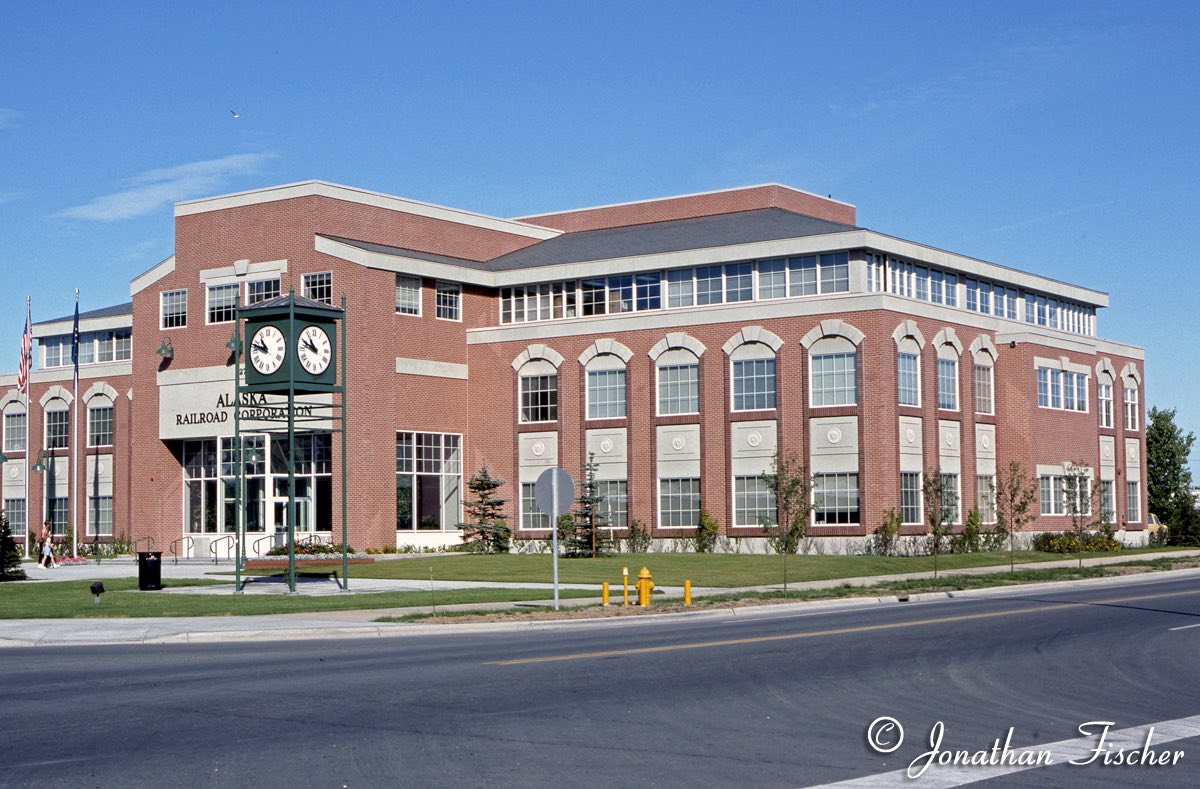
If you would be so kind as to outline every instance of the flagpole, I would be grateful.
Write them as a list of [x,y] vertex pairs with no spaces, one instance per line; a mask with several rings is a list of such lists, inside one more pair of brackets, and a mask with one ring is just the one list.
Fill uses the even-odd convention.
[[79,290],[75,288],[75,308],[72,345],[73,349],[73,433],[71,443],[71,459],[72,463],[70,496],[71,510],[72,542],[72,557],[78,556],[78,494],[79,490],[78,459],[78,448],[79,416],[80,407],[78,390],[79,374]]
[[27,318],[22,341],[22,351],[21,368],[25,371],[23,390],[25,397],[26,433],[26,444],[24,456],[24,484],[25,514],[24,559],[30,559],[30,518],[32,511],[29,495],[29,485],[31,442],[30,417],[31,413],[30,406],[29,379],[32,369],[31,357],[27,354],[25,337],[31,332],[30,319],[30,303],[31,297],[27,295]]

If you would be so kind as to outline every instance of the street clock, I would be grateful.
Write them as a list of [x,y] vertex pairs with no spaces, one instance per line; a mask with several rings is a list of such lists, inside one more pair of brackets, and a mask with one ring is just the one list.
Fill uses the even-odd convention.
[[336,385],[337,329],[342,310],[306,298],[289,294],[242,309],[238,312],[244,321],[245,384],[255,390],[284,393],[291,387],[298,392],[314,392],[327,391]]

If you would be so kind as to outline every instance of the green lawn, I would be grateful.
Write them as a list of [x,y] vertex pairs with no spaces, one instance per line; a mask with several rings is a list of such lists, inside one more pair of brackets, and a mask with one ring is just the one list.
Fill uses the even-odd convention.
[[[681,586],[686,578],[696,587],[735,587],[783,583],[783,563],[780,555],[684,554],[629,554],[593,559],[559,559],[560,582],[598,584],[606,579],[617,592],[622,580],[622,568],[628,566],[631,586],[643,565],[649,568],[657,585]],[[351,566],[350,577],[429,580],[431,570],[435,579],[504,582],[549,582],[553,579],[550,555],[514,555],[481,556],[435,556],[378,561],[374,564]],[[815,556],[788,557],[788,581],[795,582],[928,571],[933,570],[933,557]],[[1009,555],[1005,552],[942,555],[939,559],[940,570],[1009,564]],[[1075,558],[1071,556],[1028,551],[1016,553],[1016,562],[1023,564]],[[1141,549],[1122,551],[1120,555],[1142,554]],[[326,570],[340,569],[340,564],[331,563]],[[1084,554],[1089,557],[1113,554]]]
[[[91,581],[9,582],[0,584],[0,618],[11,619],[33,618],[120,617],[170,617],[252,615],[426,606],[433,600],[429,592],[403,592],[337,595],[315,597],[274,595],[189,594],[138,591],[136,579],[103,579],[106,590],[100,605],[95,605],[89,589]],[[553,594],[548,590],[475,588],[462,590],[439,590],[436,595],[436,605],[549,599]],[[164,585],[175,588],[225,582],[197,580],[168,581]],[[596,597],[596,592],[561,589],[560,597]]]

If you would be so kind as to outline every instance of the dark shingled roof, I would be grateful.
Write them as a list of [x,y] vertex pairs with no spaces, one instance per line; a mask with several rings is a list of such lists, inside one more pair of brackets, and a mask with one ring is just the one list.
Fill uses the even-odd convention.
[[484,267],[489,270],[511,270],[538,266],[644,255],[842,232],[853,230],[852,226],[815,218],[776,208],[749,211],[563,234],[488,261]]
[[369,251],[409,257],[479,270],[506,271],[550,265],[635,256],[842,232],[857,229],[852,226],[811,217],[776,208],[749,211],[563,234],[484,262],[480,262],[344,238],[329,237],[341,242]]
[[[80,321],[92,318],[100,318],[132,314],[132,302],[127,302],[122,304],[102,308],[79,313]],[[38,326],[66,321],[72,321],[74,317],[73,313],[61,317],[48,320],[40,321],[33,323],[34,326]]]

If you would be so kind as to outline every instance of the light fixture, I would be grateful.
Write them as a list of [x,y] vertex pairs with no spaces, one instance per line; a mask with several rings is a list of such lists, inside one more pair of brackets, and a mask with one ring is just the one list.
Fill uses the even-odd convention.
[[240,353],[241,347],[241,343],[238,331],[235,327],[235,329],[229,340],[226,344],[226,346],[232,353]]
[[97,581],[92,583],[89,588],[95,598],[95,604],[99,605],[101,601],[101,594],[103,594],[105,590],[103,584]]
[[39,474],[44,473],[47,469],[45,462],[46,457],[44,451],[45,450],[39,450],[37,459],[32,467],[32,471]]
[[158,350],[155,352],[165,360],[168,359],[173,359],[174,355],[174,349],[170,339],[163,339]]
[[8,457],[4,454],[0,452],[0,464],[4,463],[8,461]]

